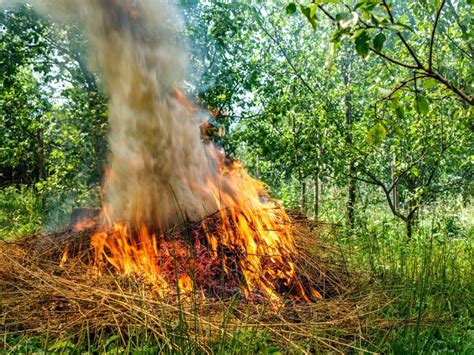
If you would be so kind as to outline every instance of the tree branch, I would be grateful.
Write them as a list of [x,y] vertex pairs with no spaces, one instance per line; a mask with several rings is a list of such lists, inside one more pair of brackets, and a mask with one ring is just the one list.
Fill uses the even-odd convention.
[[415,74],[414,76],[409,78],[402,81],[394,88],[392,90],[388,95],[376,101],[378,102],[375,103],[378,103],[382,101],[391,99],[393,95],[404,87],[411,82],[421,78],[429,77],[428,76],[427,74]]
[[404,221],[406,221],[407,217],[398,212],[394,205],[390,195],[390,190],[388,190],[386,186],[371,173],[368,171],[362,168],[362,172],[368,176],[368,177],[374,181],[374,184],[381,187],[385,195],[390,208],[393,214]]
[[333,21],[335,21],[335,17],[333,17],[327,10],[326,11],[322,5],[318,5],[318,7],[327,17]]
[[408,173],[413,167],[421,161],[423,160],[426,155],[426,149],[417,160],[416,160],[405,169],[399,174],[398,175],[396,179],[388,190],[389,194],[392,191],[404,175]]
[[420,69],[419,66],[404,63],[396,60],[388,56],[381,52],[376,50],[372,47],[369,47],[369,50],[381,57],[394,64],[410,69],[415,69],[413,70]]
[[[415,61],[419,69],[424,69],[424,68],[421,62],[416,55],[416,54],[403,36],[400,32],[401,31],[397,31],[397,35],[400,39],[409,52],[412,57]],[[389,6],[388,5],[385,0],[383,0],[383,4],[389,16],[390,20],[392,24],[396,24],[392,13]]]
[[430,71],[428,73],[427,71],[427,76],[432,78],[440,82],[444,85],[450,90],[455,93],[465,101],[471,105],[474,105],[474,97],[465,93],[460,89],[455,86],[448,80],[444,78],[438,73]]
[[445,4],[445,0],[443,0],[437,10],[435,19],[433,27],[431,34],[430,44],[429,51],[429,61],[428,68],[431,72],[432,69],[433,55],[433,50],[435,37],[436,31],[439,21],[440,15]]

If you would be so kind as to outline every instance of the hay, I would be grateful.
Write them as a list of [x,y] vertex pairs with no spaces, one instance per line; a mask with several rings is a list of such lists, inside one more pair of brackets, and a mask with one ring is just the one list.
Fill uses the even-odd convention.
[[[149,286],[138,276],[119,276],[110,271],[100,273],[90,266],[93,254],[88,243],[93,230],[77,231],[72,230],[33,236],[11,243],[0,243],[1,329],[2,337],[14,334],[51,334],[58,338],[73,336],[80,333],[85,326],[92,332],[108,331],[118,333],[125,339],[127,330],[132,326],[145,329],[164,342],[170,342],[170,329],[176,329],[177,321],[185,324],[186,331],[195,339],[203,351],[208,351],[208,343],[216,337],[233,336],[235,330],[243,327],[267,332],[274,335],[273,340],[289,351],[295,350],[309,352],[316,342],[321,349],[337,351],[353,348],[358,349],[358,344],[367,343],[367,329],[374,327],[388,327],[392,325],[377,318],[379,311],[392,301],[375,292],[362,292],[365,276],[348,271],[339,250],[327,243],[323,243],[306,220],[298,220],[293,229],[298,248],[297,263],[298,273],[308,286],[314,287],[324,295],[324,299],[313,303],[299,302],[293,298],[285,299],[283,307],[275,307],[265,302],[249,303],[238,293],[226,298],[202,297],[202,291],[195,294],[181,294],[171,291],[168,299],[159,299],[153,296]],[[66,247],[72,256],[62,268],[61,259]],[[337,336],[331,335],[337,328]]]

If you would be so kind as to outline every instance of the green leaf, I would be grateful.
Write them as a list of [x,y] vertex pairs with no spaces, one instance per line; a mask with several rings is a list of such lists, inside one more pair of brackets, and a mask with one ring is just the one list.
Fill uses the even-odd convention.
[[75,344],[68,340],[63,340],[65,341],[61,341],[57,342],[51,346],[48,350],[50,351],[59,350],[73,349],[75,348]]
[[342,31],[340,29],[336,29],[333,33],[330,39],[330,42],[334,43],[338,43],[340,42],[343,35]]
[[378,144],[382,143],[385,138],[387,133],[386,128],[380,123],[378,123],[370,129],[368,133],[368,140],[369,144]]
[[395,32],[400,32],[406,29],[412,32],[415,32],[412,27],[409,26],[398,22],[394,24],[390,24],[383,26],[386,28],[391,30]]
[[316,10],[317,6],[316,4],[312,4],[311,8],[303,5],[300,5],[300,9],[301,11],[309,21],[314,29],[316,29],[317,25],[317,23],[314,15],[315,15]]
[[424,115],[428,113],[429,111],[429,104],[425,97],[418,95],[417,98],[417,109],[419,113]]
[[403,107],[396,107],[395,111],[398,118],[400,119],[404,119],[405,115],[404,117],[404,111]]
[[373,40],[373,45],[375,50],[379,52],[382,50],[384,42],[385,42],[386,38],[386,37],[383,33],[383,32],[378,33]]
[[436,80],[432,78],[428,78],[423,81],[423,85],[425,89],[430,89],[435,87],[438,86],[439,82]]
[[396,25],[400,26],[414,33],[415,32],[413,28],[410,26],[406,24],[401,22],[397,22]]
[[355,43],[356,50],[358,54],[364,58],[368,55],[369,49],[369,45],[368,40],[369,42],[369,37],[366,32],[365,30],[360,36],[356,38]]
[[399,136],[403,136],[403,132],[401,128],[398,125],[394,127],[394,132]]
[[391,104],[395,111],[396,116],[400,119],[403,119],[404,117],[404,109],[403,107],[400,103],[397,98],[393,98],[391,101]]
[[350,39],[353,41],[363,34],[365,33],[365,29],[357,29],[353,35],[352,35]]
[[293,2],[289,3],[286,7],[286,12],[289,16],[290,15],[296,12],[296,4]]
[[329,47],[329,51],[328,55],[326,59],[325,65],[325,69],[329,70],[332,66],[333,60],[335,56],[338,45],[339,47],[340,42],[336,43],[330,42]]

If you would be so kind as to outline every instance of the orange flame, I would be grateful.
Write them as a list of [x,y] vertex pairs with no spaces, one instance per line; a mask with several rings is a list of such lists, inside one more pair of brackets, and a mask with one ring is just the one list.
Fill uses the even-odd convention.
[[59,265],[60,268],[64,268],[64,266],[67,261],[69,257],[69,248],[68,245],[62,255]]
[[[91,244],[95,250],[96,265],[101,268],[108,264],[121,274],[135,274],[144,277],[147,282],[152,285],[155,293],[162,297],[175,291],[186,293],[198,288],[202,289],[216,281],[217,274],[221,274],[230,283],[240,282],[238,286],[249,300],[263,297],[274,303],[281,303],[280,293],[286,291],[292,292],[305,301],[309,299],[296,275],[296,267],[293,259],[296,253],[292,232],[291,221],[277,201],[270,198],[266,192],[263,183],[250,177],[238,162],[226,164],[221,154],[216,149],[215,154],[219,161],[221,173],[217,182],[209,179],[207,183],[207,191],[214,199],[219,209],[215,216],[220,218],[218,223],[214,223],[209,218],[200,222],[199,229],[191,232],[191,236],[182,235],[174,240],[168,240],[162,235],[151,233],[144,224],[135,232],[128,223],[116,222],[108,230],[104,229],[92,235]],[[315,290],[310,290],[311,297],[319,298],[322,296]]]

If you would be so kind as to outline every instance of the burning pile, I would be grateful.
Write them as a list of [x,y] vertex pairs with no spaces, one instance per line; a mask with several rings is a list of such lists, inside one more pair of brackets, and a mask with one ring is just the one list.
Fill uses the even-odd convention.
[[[240,297],[245,281],[241,272],[240,255],[223,251],[226,258],[227,273],[223,271],[223,257],[215,257],[206,242],[206,233],[213,233],[224,227],[218,213],[203,220],[191,222],[152,238],[153,244],[143,246],[133,227],[125,232],[125,224],[107,227],[92,227],[82,230],[70,229],[22,238],[12,243],[0,242],[0,278],[2,326],[1,336],[7,338],[7,348],[17,343],[8,344],[9,336],[19,334],[49,334],[51,339],[79,341],[86,328],[91,338],[119,334],[124,344],[139,334],[161,341],[168,350],[182,351],[182,340],[196,341],[199,351],[208,352],[210,342],[220,338],[233,339],[233,332],[242,328],[269,331],[285,352],[302,352],[309,340],[316,342],[321,340],[323,349],[332,350],[334,343],[326,344],[328,333],[333,335],[334,329],[344,329],[336,342],[344,348],[357,347],[367,334],[360,331],[373,327],[393,327],[392,323],[374,322],[375,312],[386,299],[372,288],[361,296],[366,278],[361,274],[348,273],[339,249],[317,238],[311,221],[291,215],[291,226],[296,248],[292,260],[301,285],[305,290],[318,289],[325,297],[317,302],[303,302],[296,287],[286,286],[283,278],[267,279],[274,282],[275,291],[281,299],[283,307],[269,307],[268,296],[256,286],[249,294],[253,301],[262,296],[262,302],[247,302]],[[97,250],[90,245],[93,233],[105,233],[109,242],[125,250],[136,248],[135,259],[130,265],[116,264],[107,247],[96,257]],[[272,263],[261,257],[260,262],[263,270]],[[98,268],[93,265],[102,257],[104,264]],[[144,261],[140,269],[134,269],[140,260]],[[154,271],[146,273],[147,267]],[[128,242],[124,245],[121,238]],[[192,288],[197,292],[188,292]]]
[[[280,206],[268,196],[261,182],[252,179],[238,162],[229,162],[217,148],[200,138],[201,116],[206,115],[188,101],[181,89],[185,75],[187,53],[179,39],[180,23],[171,4],[162,1],[142,0],[69,0],[55,1],[43,0],[48,12],[78,13],[89,40],[93,68],[98,71],[109,96],[110,148],[104,206],[99,230],[90,237],[95,252],[94,263],[100,271],[111,265],[118,273],[140,275],[153,285],[154,293],[163,296],[176,288],[181,292],[214,288],[213,284],[222,281],[228,290],[241,289],[248,300],[263,298],[278,303],[280,299],[279,293],[289,293],[302,300],[321,297],[317,291],[303,286],[296,273],[295,260],[296,251],[289,218]],[[192,221],[194,228],[171,238],[169,230]]]
[[312,286],[305,289],[298,278],[294,259],[297,253],[293,238],[291,221],[282,208],[268,197],[261,183],[251,178],[238,163],[231,163],[223,174],[226,179],[231,179],[236,185],[244,187],[248,193],[238,198],[224,194],[210,181],[208,187],[220,209],[210,217],[191,223],[173,233],[171,238],[166,238],[164,233],[153,233],[144,225],[134,230],[129,223],[116,223],[93,234],[91,243],[95,250],[95,264],[102,270],[106,263],[111,265],[122,274],[136,274],[144,276],[158,295],[163,296],[169,293],[170,289],[185,293],[196,289],[205,290],[209,295],[228,297],[233,295],[241,289],[248,300],[257,300],[263,298],[275,302],[280,302],[279,293],[292,294],[302,300],[322,297]]

